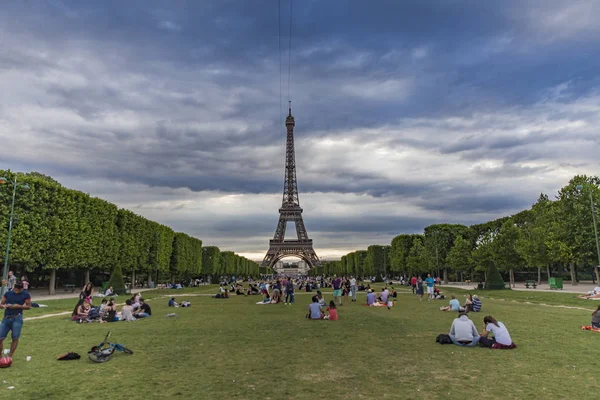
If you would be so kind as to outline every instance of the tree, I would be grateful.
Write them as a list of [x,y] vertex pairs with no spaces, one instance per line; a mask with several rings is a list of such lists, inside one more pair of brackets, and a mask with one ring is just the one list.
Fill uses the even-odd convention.
[[461,275],[472,271],[473,266],[472,249],[469,241],[461,236],[458,236],[455,240],[453,246],[446,257],[446,261],[449,266],[456,271],[461,272]]
[[496,266],[501,270],[509,272],[509,279],[511,287],[514,288],[514,269],[523,267],[525,265],[525,261],[517,249],[517,243],[520,233],[513,219],[505,221],[493,243],[493,250],[496,254]]
[[488,269],[486,282],[485,283],[485,289],[490,290],[498,290],[505,289],[505,284],[503,279],[494,263],[491,263]]
[[109,280],[109,287],[113,287],[114,293],[121,295],[126,293],[125,285],[122,271],[120,265],[116,265]]
[[455,224],[435,224],[425,228],[424,233],[425,239],[424,244],[427,252],[430,269],[436,268],[436,270],[441,266],[443,269],[443,275],[444,283],[448,283],[448,272],[446,258],[454,243],[454,240],[459,236],[467,237],[468,235],[469,228],[463,225]]
[[407,258],[407,266],[409,271],[414,274],[419,274],[429,269],[427,261],[428,261],[427,256],[426,250],[423,244],[423,239],[420,237],[413,237],[413,244]]

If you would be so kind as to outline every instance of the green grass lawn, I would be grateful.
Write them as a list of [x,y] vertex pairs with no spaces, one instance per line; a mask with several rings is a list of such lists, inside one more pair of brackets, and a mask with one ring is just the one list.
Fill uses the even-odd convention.
[[[153,316],[146,320],[108,324],[75,324],[65,316],[26,321],[20,346],[11,368],[0,371],[0,398],[27,399],[77,399],[83,396],[98,399],[190,399],[194,398],[277,399],[443,398],[452,399],[479,398],[586,398],[596,393],[600,387],[594,378],[600,364],[594,349],[600,339],[600,333],[580,331],[580,325],[589,323],[591,312],[485,298],[484,313],[472,314],[477,327],[481,327],[483,315],[491,314],[506,324],[518,348],[510,351],[469,348],[435,344],[436,335],[447,332],[455,315],[437,310],[446,301],[420,302],[411,294],[401,293],[395,309],[365,307],[358,303],[341,306],[339,322],[304,320],[310,295],[298,293],[296,305],[254,305],[260,298],[236,296],[224,301],[205,296],[187,297],[194,305],[190,308],[168,309],[166,298],[157,297],[182,291],[163,291],[144,292],[153,308]],[[109,363],[93,364],[87,358],[87,350],[102,339],[108,329],[112,329],[112,339],[131,348],[136,353],[131,356],[117,353]],[[76,361],[56,361],[56,356],[69,351],[79,352],[84,358]],[[194,292],[213,293],[215,287],[204,287]],[[511,300],[518,292],[497,293]],[[165,314],[175,311],[179,318],[164,318]],[[24,361],[27,355],[33,356],[30,362]]]

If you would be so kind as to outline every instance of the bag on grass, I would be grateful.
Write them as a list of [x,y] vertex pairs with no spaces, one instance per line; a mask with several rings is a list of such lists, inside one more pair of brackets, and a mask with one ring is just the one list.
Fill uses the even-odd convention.
[[436,342],[442,344],[453,344],[453,343],[449,335],[445,334],[441,334],[436,338]]
[[58,357],[57,360],[76,360],[81,358],[81,356],[79,354],[71,352],[67,353],[66,353]]

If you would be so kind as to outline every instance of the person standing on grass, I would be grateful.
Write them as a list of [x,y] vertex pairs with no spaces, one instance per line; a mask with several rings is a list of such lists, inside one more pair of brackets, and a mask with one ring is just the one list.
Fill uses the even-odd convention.
[[352,297],[352,302],[356,302],[356,296],[358,287],[357,286],[357,280],[356,280],[353,275],[350,280],[350,284]]
[[342,293],[341,286],[341,279],[336,276],[338,275],[334,275],[334,280],[333,278],[332,284],[334,291],[333,290],[334,301],[337,297],[337,303],[338,305],[342,305],[341,300]]
[[9,271],[8,276],[8,280],[7,287],[9,291],[13,289],[17,281],[16,277],[13,272],[14,271]]
[[419,299],[419,301],[422,301],[424,293],[423,282],[422,278],[419,276],[417,280],[416,287],[416,293]]
[[417,278],[413,275],[410,282],[411,282],[412,290],[412,294],[416,294],[417,288]]
[[428,300],[432,300],[433,299],[434,285],[435,281],[434,278],[431,277],[431,274],[428,274],[426,280],[425,278],[426,287],[427,285]]
[[23,323],[23,311],[31,309],[31,297],[28,291],[24,290],[22,282],[16,282],[10,292],[5,293],[0,302],[0,308],[5,309],[4,316],[0,325],[0,354],[3,354],[3,344],[10,330],[12,340],[9,355],[11,359],[16,351],[18,345]]
[[288,279],[285,285],[286,291],[285,305],[291,305],[294,301],[294,284],[292,280],[293,279]]

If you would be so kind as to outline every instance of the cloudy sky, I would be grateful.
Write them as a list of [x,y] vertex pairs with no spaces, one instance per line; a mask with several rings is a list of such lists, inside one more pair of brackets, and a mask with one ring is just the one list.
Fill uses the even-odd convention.
[[419,232],[430,223],[480,223],[530,207],[541,191],[553,196],[575,173],[598,174],[600,130],[600,1],[556,0],[486,2],[453,0],[293,1],[292,52],[288,55],[290,0],[281,0],[281,27],[278,0],[124,1],[39,1],[4,1],[0,15],[0,168],[43,172],[66,185],[106,199],[156,221],[257,260],[262,259],[277,222],[283,183],[284,151],[283,123],[289,87],[296,124],[296,151],[300,199],[306,226],[320,258],[333,258],[367,245],[388,243],[395,234]]

